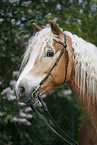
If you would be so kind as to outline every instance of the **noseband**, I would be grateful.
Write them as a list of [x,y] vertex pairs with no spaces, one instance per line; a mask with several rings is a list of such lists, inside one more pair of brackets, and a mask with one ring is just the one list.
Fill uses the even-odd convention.
[[[45,124],[56,134],[62,139],[66,142],[71,145],[76,144],[74,145],[78,145],[75,141],[66,134],[63,132],[63,131],[55,121],[51,115],[47,107],[45,102],[42,100],[41,95],[41,87],[43,84],[49,77],[52,71],[57,65],[61,58],[64,52],[65,49],[66,63],[66,68],[64,83],[66,82],[67,72],[69,59],[68,54],[68,52],[66,48],[67,47],[66,42],[66,37],[64,33],[64,43],[60,41],[58,41],[54,39],[54,41],[62,45],[63,47],[63,49],[62,49],[60,54],[56,61],[50,70],[47,74],[35,89],[32,94],[33,96],[30,101],[31,101],[30,104],[31,109],[35,112],[36,112],[36,113]],[[36,109],[33,104],[35,101],[35,100],[39,100],[47,113],[50,118],[57,127],[64,135],[66,138],[65,138],[58,133],[55,129],[53,129],[43,117]],[[71,141],[72,143],[69,142]]]

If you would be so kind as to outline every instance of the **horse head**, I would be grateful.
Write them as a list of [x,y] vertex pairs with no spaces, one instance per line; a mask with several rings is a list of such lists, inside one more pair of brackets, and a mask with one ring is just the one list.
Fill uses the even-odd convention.
[[[61,52],[64,46],[57,42],[65,43],[64,42],[64,36],[63,32],[55,23],[50,20],[49,19],[50,27],[45,28],[43,29],[38,26],[35,24],[33,24],[34,28],[35,32],[36,30],[35,36],[31,36],[33,37],[30,39],[28,47],[25,53],[24,58],[22,63],[22,67],[23,69],[21,74],[20,75],[18,80],[17,81],[15,89],[16,91],[17,97],[19,101],[28,102],[31,97],[32,94],[35,89],[45,77],[48,73],[56,61]],[[72,53],[70,52],[74,50],[71,49],[71,44],[70,39],[67,35],[66,37],[66,41],[68,53],[69,57],[70,57],[69,60],[68,66],[67,75],[66,74],[66,63],[67,59],[65,53],[66,50],[65,50],[58,63],[54,68],[50,74],[48,78],[41,86],[41,94],[47,93],[48,92],[53,89],[59,86],[64,83],[65,75],[66,75],[66,83],[70,78],[70,77],[72,69],[72,63],[70,63],[71,59],[73,60]]]

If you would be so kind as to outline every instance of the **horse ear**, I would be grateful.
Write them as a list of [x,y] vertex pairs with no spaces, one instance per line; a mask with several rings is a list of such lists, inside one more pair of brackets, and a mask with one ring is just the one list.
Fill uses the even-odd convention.
[[56,23],[50,20],[49,21],[51,29],[54,34],[58,35],[58,36],[63,34],[59,27],[58,27]]
[[34,23],[33,22],[34,33],[35,33],[42,30],[42,28],[40,27]]

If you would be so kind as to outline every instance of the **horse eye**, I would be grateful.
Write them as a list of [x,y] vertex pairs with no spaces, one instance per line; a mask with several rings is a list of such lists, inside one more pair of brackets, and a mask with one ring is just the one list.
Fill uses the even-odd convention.
[[54,56],[54,52],[50,50],[49,49],[46,55],[48,57],[53,57]]

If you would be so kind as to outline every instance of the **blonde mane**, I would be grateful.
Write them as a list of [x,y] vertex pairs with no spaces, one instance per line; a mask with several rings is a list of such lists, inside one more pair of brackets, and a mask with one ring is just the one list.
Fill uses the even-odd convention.
[[33,58],[33,65],[35,61],[38,56],[38,58],[39,60],[44,53],[44,51],[46,51],[48,45],[53,51],[55,51],[53,46],[54,40],[52,39],[57,39],[57,36],[53,33],[52,32],[50,27],[47,27],[43,29],[35,34],[35,36],[32,36],[29,41],[28,46],[24,55],[24,56],[21,67],[22,67],[26,64],[30,57],[31,55]]
[[[97,47],[94,45],[88,42],[87,42],[81,38],[76,35],[74,35],[67,31],[63,32],[71,38],[72,46],[74,50],[74,60],[76,65],[75,70],[75,81],[78,85],[79,87],[79,83],[80,83],[80,89],[83,89],[83,96],[85,91],[85,85],[87,88],[87,97],[92,96],[93,96],[93,100],[95,104],[95,95],[97,98]],[[78,74],[78,81],[76,82],[76,78]],[[82,80],[79,82],[79,77]]]

